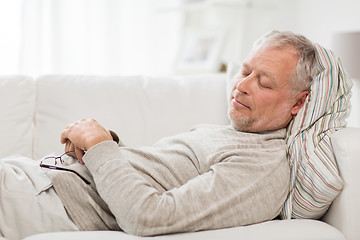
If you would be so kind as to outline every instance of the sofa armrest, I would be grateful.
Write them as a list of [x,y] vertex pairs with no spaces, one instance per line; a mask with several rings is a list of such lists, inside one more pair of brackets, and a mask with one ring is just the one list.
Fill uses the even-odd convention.
[[346,128],[341,130],[340,130],[331,135],[331,141],[341,176],[344,182],[344,188],[337,198],[335,200],[324,217],[324,221],[337,228],[342,232],[343,232],[347,239],[351,240],[360,239],[360,229],[358,226],[358,216],[360,216],[360,147],[360,128]]

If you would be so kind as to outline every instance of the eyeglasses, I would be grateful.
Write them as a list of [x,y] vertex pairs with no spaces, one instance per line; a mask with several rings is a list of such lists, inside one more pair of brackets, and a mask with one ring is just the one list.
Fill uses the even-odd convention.
[[[75,171],[71,169],[63,168],[65,167],[55,166],[59,163],[57,162],[60,162],[60,164],[64,164],[65,161],[64,160],[62,157],[70,153],[75,151],[69,151],[64,153],[59,156],[55,156],[47,157],[42,160],[39,165],[42,168],[46,168],[54,170],[60,170],[74,173],[75,174],[82,179],[85,183],[89,185],[90,183],[89,181],[85,179],[85,178]],[[44,163],[44,161],[53,161],[54,163],[54,165],[52,165]]]

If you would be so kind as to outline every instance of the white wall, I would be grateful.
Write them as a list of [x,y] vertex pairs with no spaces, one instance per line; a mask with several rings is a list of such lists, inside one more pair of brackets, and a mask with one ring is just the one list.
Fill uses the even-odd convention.
[[266,32],[276,29],[281,30],[290,30],[294,28],[297,20],[293,13],[296,12],[296,1],[292,0],[240,0],[218,1],[202,0],[210,4],[204,4],[200,7],[191,11],[185,11],[185,28],[197,29],[201,31],[208,29],[217,29],[220,34],[225,34],[226,40],[223,46],[222,53],[220,57],[223,62],[232,61],[242,61],[249,51],[254,41]]
[[318,42],[326,47],[332,48],[332,37],[334,33],[353,31],[360,31],[360,1],[356,0],[296,0],[296,16],[297,20],[294,29],[302,33],[314,41]]

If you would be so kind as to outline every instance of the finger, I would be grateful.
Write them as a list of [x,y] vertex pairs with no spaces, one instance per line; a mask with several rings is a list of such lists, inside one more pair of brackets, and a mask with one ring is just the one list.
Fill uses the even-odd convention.
[[70,141],[68,140],[65,145],[65,151],[69,157],[70,156],[76,158],[75,152],[75,148],[74,144]]
[[82,159],[84,155],[84,151],[81,149],[77,147],[75,147],[75,152],[76,158],[81,164],[85,164],[84,163],[83,159]]
[[77,122],[73,123],[72,123],[66,126],[66,127],[61,134],[61,143],[64,144],[69,140],[68,135],[69,137],[69,133],[71,129],[76,123]]
[[68,136],[67,138],[68,134],[68,129],[64,130],[61,134],[61,138],[60,136],[61,140],[61,144],[65,144],[68,140]]
[[67,140],[65,143],[65,152],[68,152],[73,150],[73,145],[70,140]]

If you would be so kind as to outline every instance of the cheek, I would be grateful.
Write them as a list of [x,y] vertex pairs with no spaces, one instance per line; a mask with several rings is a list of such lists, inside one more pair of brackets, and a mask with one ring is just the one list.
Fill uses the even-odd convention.
[[284,108],[284,103],[286,102],[285,98],[278,96],[275,97],[274,94],[269,94],[261,93],[263,94],[258,94],[258,96],[255,100],[257,104],[256,105],[257,109],[262,112],[265,113],[269,113],[274,114],[274,113],[279,111],[279,110]]
[[261,108],[263,112],[264,111],[272,106],[274,102],[273,100],[273,96],[270,95],[272,94],[266,94],[259,92],[261,93],[256,94],[256,97],[254,97],[254,100],[256,108],[260,110]]

